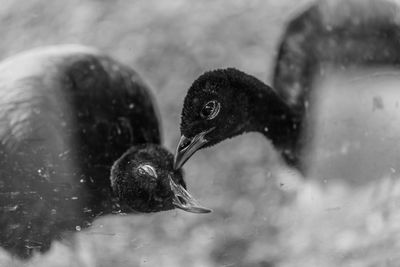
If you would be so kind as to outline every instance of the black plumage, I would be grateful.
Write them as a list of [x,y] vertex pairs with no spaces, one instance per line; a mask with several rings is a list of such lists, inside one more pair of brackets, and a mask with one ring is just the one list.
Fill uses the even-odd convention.
[[[161,141],[158,117],[154,101],[148,88],[132,69],[93,49],[74,45],[63,45],[32,50],[7,59],[0,64],[0,240],[2,247],[22,258],[29,258],[34,251],[44,252],[49,249],[52,240],[59,239],[64,231],[71,231],[88,226],[100,214],[137,211],[142,212],[152,212],[180,207],[189,211],[194,202],[184,189],[185,185],[180,171],[173,171],[172,155],[160,146]],[[113,167],[110,180],[110,167],[120,157]],[[122,182],[126,188],[121,189]]]
[[282,151],[285,156],[292,164],[296,164],[297,156],[290,153],[295,145],[292,141],[296,139],[299,132],[299,119],[273,89],[256,78],[233,68],[210,71],[205,73],[195,80],[189,89],[184,101],[181,120],[181,130],[182,136],[175,155],[175,168],[181,167],[188,158],[198,149],[214,145],[224,140],[246,132],[255,131],[262,133],[273,142],[276,147]]
[[122,203],[130,211],[147,212],[155,212],[177,208],[194,213],[208,213],[210,210],[201,206],[186,190],[186,186],[181,169],[174,171],[173,164],[173,155],[165,149],[156,144],[142,144],[133,146],[117,160],[116,160],[111,169],[111,185],[113,192],[119,199],[119,207]]
[[[234,69],[226,69],[207,72],[199,77],[191,86],[184,101],[181,122],[181,139],[178,145],[175,157],[175,168],[181,167],[195,151],[248,131],[258,131],[265,135],[281,153],[286,162],[304,172],[305,166],[301,159],[303,148],[309,137],[302,133],[307,126],[311,92],[317,76],[324,74],[324,67],[335,67],[341,69],[356,67],[400,66],[400,28],[397,21],[397,5],[386,1],[331,1],[327,0],[313,4],[288,23],[279,46],[273,77],[273,89],[254,77]],[[218,114],[211,118],[201,114],[213,109],[211,101],[219,102]]]

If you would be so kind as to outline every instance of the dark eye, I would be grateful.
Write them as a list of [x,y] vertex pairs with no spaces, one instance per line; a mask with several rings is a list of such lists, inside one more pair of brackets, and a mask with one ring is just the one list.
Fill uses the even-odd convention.
[[216,117],[218,114],[220,110],[220,104],[219,102],[215,100],[211,100],[205,104],[200,113],[201,117],[204,119],[210,120]]

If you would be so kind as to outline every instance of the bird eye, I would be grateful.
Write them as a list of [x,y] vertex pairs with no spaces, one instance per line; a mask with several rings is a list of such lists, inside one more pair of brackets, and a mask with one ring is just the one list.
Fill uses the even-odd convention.
[[219,102],[215,100],[211,100],[205,104],[200,113],[201,117],[204,119],[210,120],[216,117],[218,114],[220,110],[220,104]]
[[156,178],[158,177],[156,172],[154,168],[155,167],[153,167],[149,165],[145,164],[138,167],[138,172],[142,175],[148,175],[153,177]]

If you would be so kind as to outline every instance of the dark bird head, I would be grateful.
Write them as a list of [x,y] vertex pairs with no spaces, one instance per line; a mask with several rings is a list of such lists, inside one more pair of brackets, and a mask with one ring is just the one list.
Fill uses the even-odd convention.
[[210,210],[201,206],[187,191],[185,182],[183,178],[182,171],[173,169],[173,155],[159,145],[151,144],[143,144],[145,145],[135,146],[130,149],[115,162],[111,170],[111,184],[113,191],[119,199],[119,201],[135,211],[144,212],[154,212],[178,208],[189,212],[198,213],[208,213]]
[[214,145],[225,139],[238,135],[244,132],[249,123],[248,104],[248,96],[242,88],[242,79],[250,76],[240,71],[232,68],[228,68],[207,72],[200,76],[191,86],[184,101],[181,119],[181,138],[176,151],[174,163],[174,168],[179,169],[190,157],[194,153],[199,149]]

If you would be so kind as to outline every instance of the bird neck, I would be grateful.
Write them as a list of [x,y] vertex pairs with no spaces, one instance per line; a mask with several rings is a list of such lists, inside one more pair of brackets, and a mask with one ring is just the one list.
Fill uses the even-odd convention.
[[246,131],[256,131],[261,133],[269,139],[277,149],[283,151],[285,150],[294,151],[299,136],[301,125],[301,114],[298,114],[288,106],[286,102],[270,87],[261,81],[250,75],[247,75],[241,79],[243,83],[241,87],[247,91],[248,119],[247,127]]

